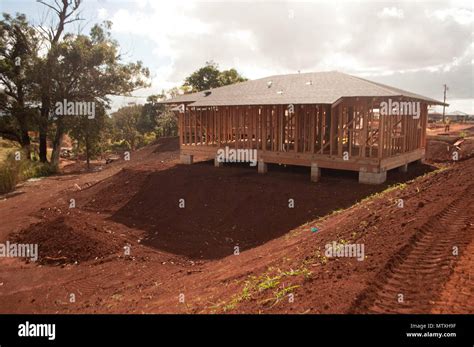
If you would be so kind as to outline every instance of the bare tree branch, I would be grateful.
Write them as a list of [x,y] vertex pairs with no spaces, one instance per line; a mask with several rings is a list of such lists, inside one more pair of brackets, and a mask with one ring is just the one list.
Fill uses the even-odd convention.
[[38,0],[36,1],[46,6],[51,9],[59,15],[60,13],[60,11],[54,7],[50,5],[44,1],[40,0]]

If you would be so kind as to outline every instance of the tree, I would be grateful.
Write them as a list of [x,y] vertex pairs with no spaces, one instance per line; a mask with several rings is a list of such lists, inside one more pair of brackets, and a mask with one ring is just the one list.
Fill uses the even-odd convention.
[[119,141],[124,140],[130,145],[130,149],[132,150],[136,149],[140,137],[140,133],[137,129],[137,124],[140,117],[142,113],[143,106],[139,105],[132,105],[128,106],[122,107],[120,109],[112,114],[113,136],[113,141]]
[[186,78],[183,87],[190,87],[192,92],[196,92],[206,90],[240,82],[248,80],[243,77],[234,69],[220,71],[218,65],[212,61],[207,61],[205,66],[199,69]]
[[0,134],[16,141],[20,143],[25,152],[27,158],[29,159],[30,155],[30,139],[28,132],[32,119],[36,112],[33,103],[33,92],[34,84],[31,77],[35,58],[37,54],[39,41],[35,31],[28,23],[24,15],[18,13],[15,18],[7,14],[3,14],[3,20],[0,21],[0,86],[3,90],[0,100],[0,105],[3,115],[0,125]]
[[220,72],[216,63],[209,61],[211,62],[206,62],[205,66],[192,73],[192,74],[185,79],[184,86],[189,86],[192,88],[192,92],[200,91],[218,87],[220,86],[219,81],[219,76]]
[[237,83],[246,81],[247,79],[243,77],[238,73],[236,69],[232,68],[231,69],[222,71],[219,76],[219,84],[222,86],[229,85]]
[[[171,106],[159,103],[159,101],[166,99],[166,95],[177,95],[179,90],[179,89],[175,87],[166,92],[164,91],[160,94],[150,95],[147,99],[147,103],[143,106],[143,110],[141,118],[147,121],[139,121],[139,125],[138,128],[142,133],[150,131],[154,131],[157,137],[164,136],[176,136],[178,132],[177,123],[177,118],[174,112],[172,112],[170,107]],[[146,123],[147,125],[146,129],[142,129],[141,123]]]
[[174,112],[171,111],[167,105],[164,111],[159,114],[157,121],[156,131],[157,136],[178,136],[178,129],[177,118]]
[[90,159],[98,155],[103,150],[100,146],[102,137],[102,133],[106,126],[108,117],[102,104],[99,104],[95,112],[95,116],[92,120],[86,115],[75,116],[70,128],[69,133],[73,139],[77,141],[79,149],[84,146],[84,152],[85,152],[87,167],[89,170],[90,166]]
[[51,27],[47,28],[38,26],[43,38],[44,46],[47,50],[46,56],[40,60],[37,67],[38,75],[39,93],[41,101],[39,124],[39,139],[40,161],[47,162],[47,141],[48,123],[50,116],[52,105],[52,96],[53,81],[51,77],[57,66],[59,52],[58,47],[67,24],[80,20],[78,16],[72,17],[76,14],[81,3],[81,0],[64,0],[51,2],[51,4],[45,1],[39,0],[39,2],[44,5],[55,14],[55,22]]
[[[109,108],[109,95],[129,95],[135,89],[148,86],[147,79],[149,75],[148,69],[143,67],[141,62],[123,64],[118,53],[118,44],[110,37],[111,22],[105,22],[100,25],[96,25],[91,29],[90,36],[66,34],[62,43],[57,45],[58,57],[58,64],[52,76],[53,83],[51,101],[60,102],[64,101],[82,103],[92,103],[97,107],[104,109]],[[52,160],[54,165],[58,164],[61,137],[75,121],[76,117],[56,115],[56,134],[53,139],[53,151]]]

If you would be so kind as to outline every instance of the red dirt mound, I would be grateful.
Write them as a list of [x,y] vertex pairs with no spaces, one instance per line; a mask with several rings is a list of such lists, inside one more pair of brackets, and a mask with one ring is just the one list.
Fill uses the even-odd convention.
[[153,152],[154,153],[179,151],[179,138],[177,137],[162,137],[157,140],[154,144],[156,147]]
[[[81,192],[73,197],[80,201],[88,201],[84,207],[87,210],[91,210],[105,212],[115,211],[122,207],[130,198],[136,194],[149,174],[147,171],[134,170],[125,168],[114,175],[101,182],[97,185]],[[109,199],[112,195],[115,199]]]
[[[321,231],[315,234],[304,231],[290,237],[286,246],[282,245],[283,240],[278,240],[278,246],[267,243],[258,250],[263,257],[257,262],[251,251],[243,256],[253,255],[253,259],[245,259],[240,268],[241,273],[248,269],[245,264],[251,264],[253,276],[236,287],[234,296],[221,301],[236,308],[231,312],[242,313],[260,312],[271,313],[295,312],[324,313],[418,313],[431,311],[459,258],[465,254],[473,236],[472,212],[474,188],[472,181],[474,167],[472,158],[453,165],[450,169],[421,178],[401,189],[396,189],[357,205],[343,213],[309,224],[318,226]],[[364,245],[366,258],[362,262],[352,257],[325,258],[325,245],[335,242]],[[463,307],[448,308],[450,313],[472,311],[472,306],[467,298],[461,299]],[[293,291],[295,299],[293,304],[279,295]],[[269,263],[264,271],[255,269],[267,259],[279,259]],[[459,256],[453,256],[453,245],[459,248]],[[398,199],[404,199],[404,208],[397,207]],[[254,289],[253,296],[241,296],[245,292]],[[271,286],[271,290],[262,290],[261,285]],[[401,303],[397,300],[400,293],[404,296]],[[307,279],[303,270],[312,272]],[[257,278],[257,284],[251,283],[252,278]],[[460,295],[451,291],[450,295]],[[214,298],[214,302],[218,302],[220,298]],[[250,286],[245,288],[249,280]]]
[[80,218],[67,216],[60,216],[38,223],[34,224],[18,233],[14,238],[15,242],[29,244],[38,244],[38,262],[42,264],[51,263],[59,263],[59,264],[80,262],[90,260],[101,259],[118,251],[119,245],[112,240],[111,235],[86,221]]
[[[362,198],[384,189],[385,185],[378,186],[360,185],[353,173],[324,171],[321,180],[318,184],[312,184],[308,178],[310,169],[272,166],[267,176],[259,175],[254,168],[230,165],[217,169],[208,163],[197,163],[191,166],[177,165],[165,170],[146,172],[137,172],[141,183],[133,188],[135,194],[122,194],[123,190],[132,188],[124,184],[123,177],[119,177],[95,196],[94,208],[102,211],[107,206],[121,206],[110,216],[112,221],[123,224],[131,228],[145,231],[145,244],[157,249],[195,259],[217,259],[233,254],[236,246],[242,251],[255,247],[284,234],[291,229],[339,208],[346,208]],[[431,168],[421,165],[415,165],[409,174],[399,177],[397,172],[390,172],[389,180],[404,178],[405,180],[420,170],[427,170]],[[289,199],[294,200],[295,208],[289,208]],[[184,199],[183,209],[179,205],[180,199]],[[114,209],[108,208],[107,213]]]
[[474,141],[470,139],[466,139],[460,143],[457,147],[452,144],[456,142],[454,138],[451,143],[439,140],[429,140],[427,145],[426,156],[426,160],[433,162],[448,162],[453,161],[453,153],[457,150],[460,160],[465,159],[474,155]]

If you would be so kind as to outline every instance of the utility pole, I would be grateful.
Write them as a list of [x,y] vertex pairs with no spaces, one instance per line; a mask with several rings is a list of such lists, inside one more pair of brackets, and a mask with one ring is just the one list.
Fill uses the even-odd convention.
[[443,112],[442,116],[443,124],[445,123],[445,112],[446,96],[446,92],[448,89],[447,85],[446,84],[442,85],[444,86],[444,95],[443,108]]

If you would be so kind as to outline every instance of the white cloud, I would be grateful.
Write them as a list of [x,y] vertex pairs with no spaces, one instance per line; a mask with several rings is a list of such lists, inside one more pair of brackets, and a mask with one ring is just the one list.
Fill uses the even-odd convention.
[[448,19],[452,19],[458,23],[462,25],[468,25],[474,23],[474,18],[473,11],[465,8],[451,8],[447,9],[437,10],[427,15],[437,18],[442,21],[446,21]]
[[98,18],[101,20],[104,20],[108,18],[108,13],[107,9],[103,8],[99,8],[97,11]]
[[399,19],[404,18],[404,11],[401,9],[394,7],[386,8],[388,7],[382,9],[382,11],[378,13],[378,16],[382,18],[397,18]]
[[453,3],[429,2],[402,2],[395,7],[376,2],[333,4],[329,2],[306,3],[302,2],[246,2],[144,1],[136,0],[137,5],[128,10],[118,9],[106,15],[114,22],[113,33],[131,35],[136,40],[151,42],[149,50],[143,54],[153,55],[156,65],[151,67],[154,78],[152,90],[156,91],[180,84],[186,76],[209,60],[214,60],[223,68],[235,67],[248,78],[257,78],[280,73],[292,73],[298,71],[339,70],[351,73],[382,77],[381,82],[393,81],[405,90],[414,86],[417,92],[437,98],[438,89],[430,87],[430,83],[443,84],[443,80],[450,80],[451,84],[459,84],[456,93],[468,98],[472,91],[472,73],[466,77],[465,71],[472,71],[472,27],[472,11]]

